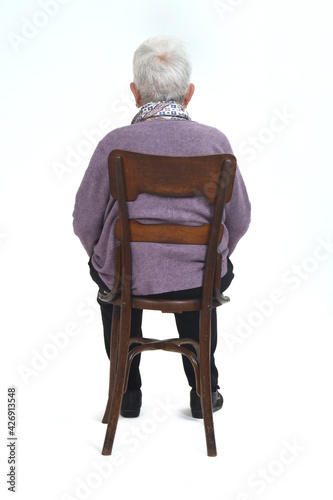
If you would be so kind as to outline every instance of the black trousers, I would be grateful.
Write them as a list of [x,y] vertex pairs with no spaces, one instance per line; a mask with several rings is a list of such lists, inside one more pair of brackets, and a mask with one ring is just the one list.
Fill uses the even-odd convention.
[[[178,332],[180,338],[189,338],[199,341],[199,311],[190,311],[174,315]],[[216,391],[219,387],[218,382],[218,371],[215,364],[214,354],[217,346],[217,324],[216,309],[213,308],[211,318],[211,381],[212,391]],[[110,359],[110,346],[113,306],[97,299],[100,306],[103,325],[105,346],[107,355]],[[180,299],[200,298],[202,294],[202,287],[190,289],[170,292],[146,296],[151,298]],[[139,389],[141,386],[141,378],[139,368],[141,355],[139,354],[133,359],[130,371],[127,390]],[[132,308],[130,337],[142,337],[142,310]],[[190,386],[195,389],[195,375],[191,363],[186,356],[182,356],[184,370]],[[221,285],[220,289],[223,293],[229,286],[234,277],[233,266],[228,258],[228,267],[227,272],[221,279]],[[96,282],[99,287],[100,291],[110,291],[102,280],[90,261],[89,264],[91,277]],[[190,349],[193,350],[192,346],[184,345]],[[134,343],[131,348],[135,347]]]

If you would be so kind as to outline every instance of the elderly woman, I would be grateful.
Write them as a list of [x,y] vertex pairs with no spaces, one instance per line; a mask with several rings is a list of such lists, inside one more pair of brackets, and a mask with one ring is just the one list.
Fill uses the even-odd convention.
[[[110,195],[107,166],[109,153],[114,149],[124,149],[150,154],[180,156],[206,155],[232,152],[228,139],[218,130],[191,120],[187,108],[195,89],[190,81],[191,62],[182,44],[176,40],[168,38],[152,38],[143,43],[135,52],[133,61],[134,79],[130,86],[139,111],[133,119],[131,125],[113,130],[102,139],[95,150],[76,196],[73,225],[75,233],[80,239],[89,257],[90,274],[102,293],[109,293],[113,282],[115,235],[115,222],[118,217],[117,205]],[[154,295],[158,297],[186,299],[200,296],[201,290],[205,252],[201,245],[160,245],[152,243],[134,243],[132,247],[132,261],[133,273],[132,292],[136,295]],[[250,222],[250,203],[240,171],[237,166],[232,199],[226,206],[223,221],[225,229],[219,248],[222,256],[221,292],[229,286],[233,277],[233,267],[229,259],[238,242],[247,230]],[[198,226],[208,221],[207,203],[190,198],[178,199],[176,211],[169,198],[163,198],[157,205],[156,198],[148,194],[140,194],[136,201],[130,203],[129,216],[143,223],[156,220],[168,223],[189,223]],[[127,388],[122,401],[121,414],[126,417],[139,416],[142,398],[139,368],[140,356],[136,356],[132,364]],[[211,376],[213,411],[219,410],[224,402],[219,390],[218,373],[214,358],[217,340],[216,308],[212,310],[211,333],[212,343],[211,366]],[[175,316],[179,337],[198,340],[199,330],[199,312],[184,312]],[[202,417],[201,402],[196,392],[194,372],[190,362],[183,356],[184,369],[191,389],[190,404],[193,417]],[[106,351],[109,357],[112,314],[112,305],[100,302]],[[131,336],[141,336],[142,310],[132,309]]]

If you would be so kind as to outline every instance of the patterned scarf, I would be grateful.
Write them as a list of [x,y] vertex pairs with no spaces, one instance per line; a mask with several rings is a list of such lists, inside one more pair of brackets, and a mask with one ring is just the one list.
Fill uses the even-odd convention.
[[184,119],[191,120],[188,113],[187,109],[179,103],[175,101],[162,101],[157,103],[152,102],[148,103],[141,107],[140,111],[136,114],[131,123],[132,124],[137,123],[143,121],[158,119],[172,119],[170,120]]

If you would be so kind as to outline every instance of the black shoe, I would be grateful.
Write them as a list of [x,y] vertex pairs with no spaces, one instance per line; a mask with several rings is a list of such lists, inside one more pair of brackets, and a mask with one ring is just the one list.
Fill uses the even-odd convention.
[[142,393],[140,389],[136,390],[127,390],[123,395],[120,413],[122,417],[129,418],[134,418],[139,416],[142,403]]
[[[190,393],[190,403],[192,415],[193,418],[203,418],[203,416],[201,404],[201,399],[193,388]],[[221,409],[223,404],[223,398],[221,394],[216,390],[216,391],[212,393],[212,408],[213,412],[215,412]]]

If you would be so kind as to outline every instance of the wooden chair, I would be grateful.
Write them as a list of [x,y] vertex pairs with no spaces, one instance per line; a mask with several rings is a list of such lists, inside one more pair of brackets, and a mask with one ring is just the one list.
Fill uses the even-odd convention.
[[[119,210],[119,218],[116,223],[116,235],[120,242],[115,251],[115,277],[112,290],[107,296],[103,295],[103,300],[114,305],[111,338],[109,396],[103,422],[108,423],[102,455],[111,455],[123,394],[126,390],[130,366],[135,355],[144,351],[159,349],[180,353],[188,357],[194,369],[196,380],[196,390],[201,399],[208,456],[217,456],[213,422],[210,371],[210,338],[211,310],[230,300],[220,293],[221,265],[221,255],[218,251],[218,244],[223,234],[222,215],[225,205],[231,198],[237,158],[229,154],[189,157],[156,156],[121,150],[113,150],[109,156],[109,171],[110,189],[112,197],[118,200]],[[203,279],[203,291],[201,299],[179,300],[151,299],[143,296],[133,296],[131,292],[131,241],[182,244],[194,244],[207,245],[206,260]],[[196,227],[170,224],[160,224],[146,225],[128,219],[126,201],[133,201],[143,192],[162,196],[179,197],[205,196],[208,203],[215,205],[212,223]],[[193,340],[175,338],[164,340],[134,337],[130,338],[131,308],[158,310],[165,313],[180,313],[186,311],[200,311],[200,326],[199,343]],[[195,349],[195,354],[183,344],[192,345]],[[131,344],[140,344],[129,351]]]

